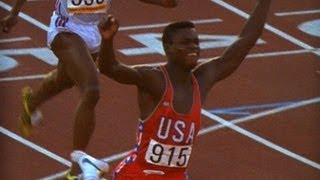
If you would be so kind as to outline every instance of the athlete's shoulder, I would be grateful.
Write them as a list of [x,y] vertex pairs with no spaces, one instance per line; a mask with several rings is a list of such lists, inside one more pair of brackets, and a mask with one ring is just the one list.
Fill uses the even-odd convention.
[[142,74],[145,75],[149,75],[162,73],[161,72],[160,66],[156,65],[137,65],[133,67]]
[[149,88],[150,86],[154,87],[163,83],[164,81],[164,77],[160,67],[158,66],[144,65],[142,66],[135,66],[136,71],[137,70],[141,77],[142,84],[147,85]]

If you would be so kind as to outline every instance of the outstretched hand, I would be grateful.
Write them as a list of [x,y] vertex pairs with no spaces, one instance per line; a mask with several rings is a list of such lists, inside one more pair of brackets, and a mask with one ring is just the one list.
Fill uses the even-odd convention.
[[104,38],[105,40],[113,38],[116,33],[117,33],[119,28],[119,24],[117,20],[113,17],[114,16],[109,14],[109,15],[103,18],[98,25],[99,30],[103,40]]
[[9,14],[11,15],[9,15],[5,17],[0,20],[0,24],[2,31],[2,32],[7,33],[9,33],[12,27],[17,24],[17,17],[13,15]]

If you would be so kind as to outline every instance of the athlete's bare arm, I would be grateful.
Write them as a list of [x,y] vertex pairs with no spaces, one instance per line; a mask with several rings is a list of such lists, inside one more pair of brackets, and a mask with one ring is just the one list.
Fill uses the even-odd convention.
[[206,95],[214,83],[227,77],[235,71],[255,44],[257,40],[263,32],[263,29],[266,19],[271,2],[271,0],[257,0],[257,3],[249,18],[242,29],[236,41],[229,47],[223,52],[222,56],[214,58],[202,64],[200,64],[194,72],[199,82],[200,86],[202,90],[202,95]]
[[118,21],[111,15],[106,16],[100,23],[98,27],[99,27],[102,37],[102,42],[98,60],[98,67],[100,72],[105,75],[111,78],[120,83],[125,84],[131,84],[136,85],[140,88],[147,88],[154,92],[154,85],[161,84],[156,81],[161,80],[158,75],[162,73],[159,69],[151,67],[144,67],[132,66],[126,65],[117,60],[114,53],[113,40],[115,36],[118,31],[119,25]]
[[9,33],[12,27],[17,24],[17,17],[23,6],[26,0],[17,0],[15,4],[9,14],[0,20],[0,24],[1,26],[2,32]]
[[119,24],[117,20],[112,15],[108,15],[99,23],[99,27],[102,38],[101,48],[98,60],[98,67],[100,72],[105,75],[111,78],[120,83],[127,84],[134,84],[138,85],[140,83],[141,77],[140,73],[133,66],[129,66],[124,64],[117,60],[114,53],[113,40],[119,29]]
[[177,0],[138,0],[145,3],[147,3],[157,5],[164,6],[162,7],[172,8],[177,6]]
[[102,36],[102,41],[100,53],[99,52],[98,65],[99,71],[103,74],[113,79],[118,82],[128,84],[137,84],[140,79],[137,70],[122,63],[117,60],[114,53],[113,41],[115,36],[117,33],[119,28],[119,24],[117,20],[111,15],[107,15],[109,16],[103,18],[99,24],[98,26],[101,34]]

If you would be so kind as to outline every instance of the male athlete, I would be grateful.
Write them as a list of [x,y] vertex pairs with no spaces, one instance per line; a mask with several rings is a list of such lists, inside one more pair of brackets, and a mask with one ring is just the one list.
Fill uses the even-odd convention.
[[200,52],[198,34],[193,23],[186,21],[172,23],[165,27],[162,38],[163,46],[167,59],[167,63],[159,66],[128,66],[118,61],[115,57],[113,47],[113,39],[118,30],[119,25],[116,19],[111,15],[105,18],[99,25],[102,37],[102,42],[100,54],[98,60],[98,65],[100,72],[120,83],[135,85],[138,89],[138,104],[140,111],[140,116],[137,135],[137,143],[135,148],[131,152],[115,169],[113,173],[114,179],[119,180],[131,179],[132,180],[156,179],[171,180],[182,180],[187,179],[186,171],[196,137],[200,127],[201,106],[213,85],[219,81],[224,79],[234,72],[245,58],[262,33],[268,12],[271,0],[256,0],[257,2],[253,11],[241,31],[236,41],[229,47],[225,50],[221,56],[213,58],[198,65],[198,60]]
[[[22,135],[29,136],[34,125],[38,124],[42,117],[39,107],[50,98],[57,95],[63,91],[74,86],[78,88],[81,94],[79,102],[76,108],[74,119],[73,146],[73,150],[85,150],[89,142],[95,127],[95,108],[100,96],[100,87],[98,81],[98,77],[97,68],[94,61],[100,48],[101,37],[97,25],[101,19],[106,15],[111,4],[111,0],[56,0],[55,8],[52,14],[47,36],[47,44],[58,58],[58,66],[46,76],[41,83],[38,89],[33,90],[31,87],[25,87],[22,91],[22,99],[23,109],[19,121],[19,129]],[[9,33],[11,29],[17,22],[17,17],[22,7],[26,0],[17,0],[14,6],[8,15],[0,20],[0,27],[4,33]],[[177,0],[139,0],[139,1],[164,7],[171,8],[177,6]],[[80,170],[74,163],[66,178],[71,179],[75,179]]]

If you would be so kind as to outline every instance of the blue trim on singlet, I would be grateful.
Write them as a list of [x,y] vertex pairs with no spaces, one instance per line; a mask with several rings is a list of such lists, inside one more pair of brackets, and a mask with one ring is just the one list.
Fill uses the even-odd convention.
[[64,16],[59,15],[55,22],[55,26],[58,27],[65,27],[66,24],[69,20],[69,18]]
[[140,122],[138,126],[138,135],[137,135],[139,139],[137,139],[137,144],[135,146],[134,150],[135,154],[138,154],[139,148],[140,150],[140,145],[141,141],[140,136],[142,135],[144,128],[144,122]]

